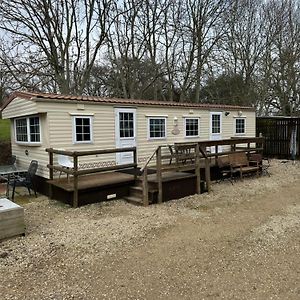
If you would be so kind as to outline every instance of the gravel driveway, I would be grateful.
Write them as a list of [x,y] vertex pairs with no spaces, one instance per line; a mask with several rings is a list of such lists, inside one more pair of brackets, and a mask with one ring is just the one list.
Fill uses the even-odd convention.
[[75,209],[44,197],[30,198],[30,202],[24,205],[25,210],[26,236],[0,242],[0,283],[1,299],[181,299],[300,299],[300,163],[284,162],[272,159],[270,169],[271,177],[251,178],[235,182],[233,186],[228,182],[216,183],[212,185],[213,190],[211,194],[196,195],[148,207],[139,207],[128,204],[121,200],[95,204]]

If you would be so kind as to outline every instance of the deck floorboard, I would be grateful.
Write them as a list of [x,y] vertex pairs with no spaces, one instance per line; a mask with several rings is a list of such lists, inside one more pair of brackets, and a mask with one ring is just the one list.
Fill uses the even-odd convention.
[[[162,174],[162,182],[166,182],[176,180],[180,180],[180,179],[196,177],[196,175],[194,174],[182,172],[165,172],[163,173]],[[151,182],[157,182],[157,175],[155,174],[151,174],[149,175],[148,176],[148,181]]]
[[[99,187],[114,185],[122,183],[129,183],[134,181],[134,175],[124,173],[120,172],[110,172],[108,173],[94,174],[82,176],[78,176],[78,190],[82,190]],[[74,191],[74,185],[73,178],[70,176],[69,181],[67,178],[63,178],[51,180],[48,181],[48,183],[67,191],[70,192]]]

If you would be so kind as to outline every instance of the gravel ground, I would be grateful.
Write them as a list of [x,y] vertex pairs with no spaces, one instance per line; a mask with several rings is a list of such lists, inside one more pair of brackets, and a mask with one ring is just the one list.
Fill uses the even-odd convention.
[[271,177],[247,178],[232,185],[228,181],[213,184],[211,194],[196,195],[148,207],[139,207],[128,204],[121,200],[95,204],[73,209],[57,201],[49,201],[46,197],[31,198],[23,205],[25,209],[26,236],[14,238],[0,242],[0,283],[1,299],[262,299],[300,299],[300,162],[295,163],[272,160],[270,169]]

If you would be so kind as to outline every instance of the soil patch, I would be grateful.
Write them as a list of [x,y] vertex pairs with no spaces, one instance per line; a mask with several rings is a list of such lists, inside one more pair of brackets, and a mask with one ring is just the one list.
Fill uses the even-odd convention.
[[216,183],[212,185],[213,193],[190,196],[185,198],[147,207],[137,207],[126,203],[121,200],[90,205],[75,209],[56,201],[49,201],[46,197],[32,198],[25,205],[26,236],[0,242],[0,287],[2,299],[267,299],[300,299],[300,280],[300,163],[283,163],[279,160],[271,160],[270,176],[247,178],[232,185],[228,182]]

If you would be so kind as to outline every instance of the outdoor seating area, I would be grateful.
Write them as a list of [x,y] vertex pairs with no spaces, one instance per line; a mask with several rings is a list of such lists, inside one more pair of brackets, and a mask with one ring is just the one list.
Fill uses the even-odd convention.
[[243,176],[247,174],[251,174],[255,173],[258,177],[260,171],[259,160],[251,161],[250,161],[247,156],[244,152],[238,153],[240,152],[236,153],[229,154],[229,160],[231,177],[236,173],[238,173],[241,179],[243,179]]
[[31,189],[37,198],[37,194],[36,189],[34,182],[34,177],[36,173],[38,167],[38,163],[36,160],[32,160],[29,165],[28,169],[19,168],[16,162],[17,158],[16,156],[12,156],[9,160],[6,165],[0,165],[0,177],[3,186],[4,184],[6,188],[5,195],[8,199],[10,196],[10,190],[12,190],[11,198],[14,202],[15,193],[17,187],[25,187],[28,191],[29,195],[31,195]]

